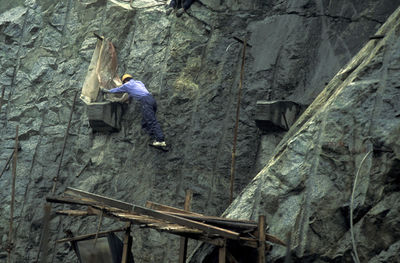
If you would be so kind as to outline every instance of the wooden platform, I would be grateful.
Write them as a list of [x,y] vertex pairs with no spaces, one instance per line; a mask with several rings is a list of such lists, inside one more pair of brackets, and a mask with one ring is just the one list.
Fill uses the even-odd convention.
[[[241,246],[245,246],[258,249],[259,254],[263,254],[270,249],[271,244],[285,245],[285,243],[278,238],[266,233],[266,228],[265,223],[245,220],[238,220],[204,215],[173,207],[151,202],[147,202],[146,207],[139,206],[95,194],[72,188],[67,188],[64,194],[58,197],[57,196],[47,197],[47,201],[53,203],[59,203],[75,205],[79,205],[87,208],[80,210],[67,210],[57,211],[58,215],[75,216],[104,216],[127,222],[141,227],[150,228],[160,231],[178,235],[184,238],[190,238],[206,242],[219,247],[220,253],[219,262],[226,262],[225,259],[228,258],[226,249],[227,239],[236,242]],[[181,242],[181,244],[180,262],[185,262],[187,242]],[[90,234],[79,237],[69,238],[59,240],[58,242],[65,242],[75,240],[89,236],[93,236],[95,234]],[[261,222],[266,218],[260,217]],[[104,234],[108,231],[96,233]],[[118,229],[110,231],[123,231]],[[260,234],[259,229],[264,229]]]

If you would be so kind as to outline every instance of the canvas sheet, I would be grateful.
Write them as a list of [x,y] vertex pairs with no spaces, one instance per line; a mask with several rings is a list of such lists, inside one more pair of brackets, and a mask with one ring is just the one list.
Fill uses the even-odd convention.
[[121,84],[121,81],[117,74],[117,66],[118,66],[116,50],[112,42],[104,38],[103,40],[98,39],[88,70],[82,89],[80,98],[87,104],[106,101],[118,102],[125,102],[128,98],[128,94],[108,94],[105,96],[100,92],[100,88],[111,89]]

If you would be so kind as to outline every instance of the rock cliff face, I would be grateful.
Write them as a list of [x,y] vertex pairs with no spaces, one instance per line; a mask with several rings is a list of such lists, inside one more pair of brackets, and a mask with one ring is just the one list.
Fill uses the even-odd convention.
[[[219,215],[228,207],[230,163],[237,91],[239,80],[242,45],[232,37],[247,38],[252,47],[247,49],[237,151],[235,194],[243,191],[226,213],[230,216],[255,219],[261,213],[267,214],[271,232],[279,236],[293,231],[293,250],[297,258],[313,260],[349,260],[351,248],[348,226],[349,199],[356,171],[361,167],[354,200],[356,237],[361,259],[388,260],[393,251],[398,251],[398,208],[393,207],[398,203],[398,126],[398,43],[394,22],[384,32],[387,38],[367,42],[400,3],[396,0],[376,1],[232,1],[201,0],[193,4],[189,12],[180,18],[165,15],[164,2],[135,0],[131,9],[126,1],[87,0],[41,1],[0,1],[0,84],[0,91],[4,91],[0,114],[0,166],[1,170],[12,151],[16,126],[19,125],[21,150],[18,156],[16,195],[14,261],[31,262],[37,258],[45,195],[49,193],[58,167],[63,140],[75,92],[81,89],[96,41],[93,32],[104,35],[114,43],[118,53],[120,73],[129,72],[144,83],[157,99],[159,110],[158,116],[172,150],[166,154],[147,147],[147,137],[140,129],[140,113],[135,103],[130,104],[124,115],[121,132],[109,134],[91,132],[83,103],[77,101],[66,146],[57,191],[62,192],[67,185],[143,206],[146,199],[182,208],[185,189],[194,190],[192,210],[211,215]],[[327,87],[284,138],[271,160],[267,162],[283,133],[260,134],[253,119],[257,100],[287,100],[309,105],[328,83]],[[156,232],[135,228],[133,253],[137,262],[176,262],[178,238]],[[75,235],[97,231],[97,221],[93,217],[73,221],[56,217],[51,222],[51,242],[64,236],[62,229],[71,229]],[[7,241],[11,180],[11,168],[0,179],[0,242],[4,247]],[[52,262],[75,262],[77,257],[63,245],[51,246]],[[365,49],[331,81],[332,77],[368,42]],[[114,220],[104,220],[100,228],[107,229],[118,227]],[[272,251],[271,259],[279,259],[284,253],[278,247]],[[384,150],[369,154],[361,166],[361,161],[367,152],[378,147]],[[91,164],[80,176],[75,177],[90,160]],[[6,255],[2,249],[0,259]]]
[[[400,132],[400,106],[398,102],[400,94],[400,81],[398,71],[400,67],[399,53],[400,7],[378,31],[375,38],[370,40],[362,49],[332,80],[289,131],[276,149],[275,153],[263,170],[255,177],[225,213],[226,217],[235,217],[256,219],[258,214],[265,213],[270,223],[270,232],[284,236],[291,235],[292,258],[297,262],[381,262],[399,262],[400,258],[399,182],[400,157],[399,152]],[[274,261],[284,258],[286,250],[276,247],[271,251],[270,258]],[[200,252],[206,248],[201,249],[190,262],[199,262],[208,253]]]

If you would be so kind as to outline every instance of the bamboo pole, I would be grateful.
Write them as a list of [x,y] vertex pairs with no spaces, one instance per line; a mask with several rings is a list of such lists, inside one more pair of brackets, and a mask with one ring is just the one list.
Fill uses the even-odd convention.
[[121,263],[127,263],[128,257],[128,252],[131,248],[131,239],[130,235],[131,227],[131,222],[128,222],[126,225],[125,234],[123,244],[123,251],[122,256]]
[[230,175],[230,203],[232,203],[233,199],[234,176],[235,170],[235,162],[236,152],[237,136],[238,130],[239,116],[240,110],[241,94],[243,83],[244,72],[245,56],[246,48],[247,44],[247,40],[245,38],[243,46],[242,59],[240,78],[239,88],[238,92],[238,96],[236,112],[236,118],[234,132],[234,136],[232,152],[231,172]]
[[[188,238],[184,237],[181,237],[180,242],[179,262],[180,263],[185,263],[186,261],[187,254],[187,250]],[[192,191],[190,190],[186,190],[186,193],[184,205],[184,210],[186,211],[190,211],[190,204],[192,197]]]
[[224,243],[223,246],[219,247],[219,258],[218,263],[224,263],[226,262],[227,250],[227,241],[228,240],[224,239]]
[[11,195],[10,216],[9,228],[8,243],[7,251],[8,253],[8,262],[11,263],[11,256],[14,245],[13,242],[13,222],[14,212],[15,192],[16,172],[17,161],[18,153],[18,136],[19,126],[17,125],[16,129],[15,144],[13,157],[12,178],[12,187],[11,191],[12,191]]
[[258,239],[259,243],[258,252],[258,263],[265,263],[265,247],[266,247],[265,243],[266,239],[265,232],[265,216],[261,215],[259,216],[258,233]]

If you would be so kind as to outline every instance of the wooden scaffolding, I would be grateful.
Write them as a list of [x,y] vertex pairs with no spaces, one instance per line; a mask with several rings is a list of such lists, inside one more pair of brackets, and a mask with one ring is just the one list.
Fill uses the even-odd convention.
[[192,195],[190,191],[186,191],[185,205],[185,209],[181,209],[148,201],[145,207],[135,205],[99,195],[72,188],[67,188],[63,195],[47,197],[47,202],[86,206],[86,210],[67,210],[57,211],[57,214],[69,216],[84,216],[97,215],[104,216],[127,222],[127,224],[125,228],[57,240],[57,242],[67,242],[83,240],[92,237],[99,237],[111,232],[125,231],[124,245],[122,257],[122,263],[126,262],[128,252],[131,248],[130,239],[130,229],[131,225],[138,225],[143,228],[151,228],[156,230],[181,236],[179,256],[179,262],[182,263],[186,262],[187,252],[187,242],[189,238],[209,243],[218,247],[218,263],[233,262],[237,262],[230,252],[227,247],[227,242],[235,242],[236,245],[257,249],[258,258],[257,262],[261,263],[265,263],[265,253],[271,249],[271,244],[276,244],[285,246],[285,243],[278,238],[266,233],[266,224],[264,215],[259,217],[259,222],[244,220],[239,220],[203,215],[189,211],[191,197]]

